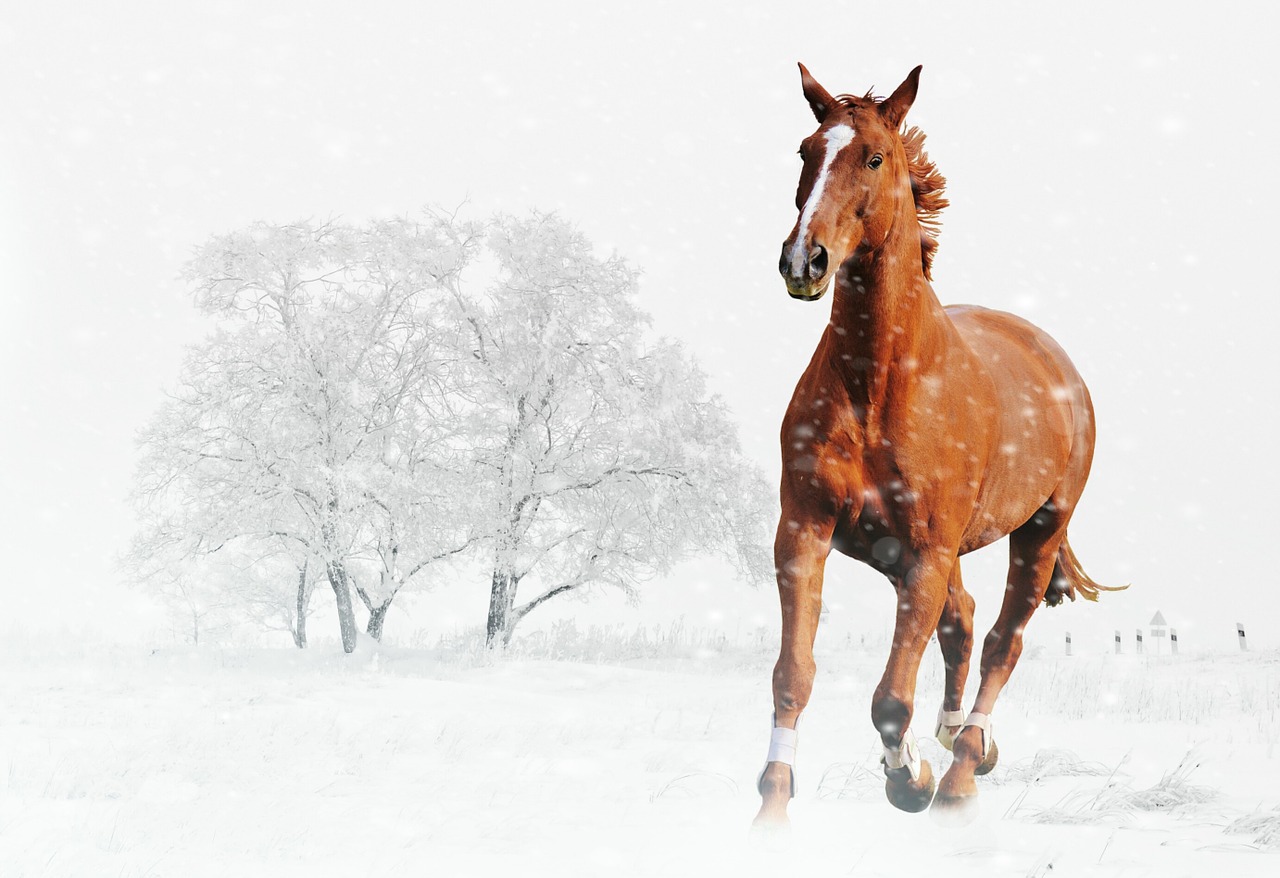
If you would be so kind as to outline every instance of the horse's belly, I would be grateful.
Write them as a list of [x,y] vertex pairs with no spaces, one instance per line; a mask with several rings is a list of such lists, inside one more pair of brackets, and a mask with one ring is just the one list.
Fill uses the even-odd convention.
[[1027,522],[1046,502],[1062,478],[1062,466],[1049,469],[1034,467],[1030,472],[1013,472],[989,477],[975,507],[975,513],[966,529],[960,548],[962,554],[981,548],[998,540]]

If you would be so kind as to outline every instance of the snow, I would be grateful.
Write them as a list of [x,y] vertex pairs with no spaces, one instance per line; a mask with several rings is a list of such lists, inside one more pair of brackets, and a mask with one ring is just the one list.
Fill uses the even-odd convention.
[[[1274,163],[1275,8],[1072,4],[1047,19],[1010,4],[978,16],[958,5],[893,4],[866,18],[854,53],[849,28],[787,28],[795,13],[775,2],[692,19],[656,3],[598,10],[387,4],[264,16],[260,4],[230,2],[160,17],[144,7],[42,5],[0,13],[0,299],[0,407],[19,427],[0,431],[0,553],[9,562],[0,635],[0,875],[768,875],[1275,875],[1280,822],[1275,785],[1280,630],[1273,626],[1270,545],[1275,492],[1276,296],[1259,278],[1275,224],[1254,171]],[[466,203],[470,215],[554,209],[645,271],[639,290],[657,333],[681,339],[742,423],[743,453],[777,472],[777,423],[830,311],[792,303],[771,264],[794,215],[795,139],[813,129],[794,77],[794,61],[806,58],[833,87],[859,90],[927,63],[913,116],[952,184],[936,278],[941,299],[1030,313],[1072,353],[1098,405],[1099,453],[1071,538],[1092,575],[1132,590],[1036,616],[1023,659],[994,715],[1003,764],[981,783],[983,814],[961,831],[886,804],[868,706],[886,654],[892,591],[869,569],[837,557],[828,566],[818,685],[802,726],[793,834],[753,847],[747,833],[766,745],[777,595],[727,584],[723,566],[648,582],[638,608],[618,589],[583,604],[539,608],[504,661],[487,661],[460,636],[446,646],[339,653],[331,608],[317,610],[310,651],[208,645],[231,634],[209,629],[196,650],[153,644],[182,636],[113,564],[136,524],[125,504],[137,430],[177,371],[183,347],[206,334],[175,275],[195,244],[217,231],[311,215],[353,222]],[[387,634],[419,646],[483,620],[489,580],[466,575],[397,601]],[[623,637],[559,639],[554,626],[566,615],[619,625],[687,615],[748,637],[642,650]],[[965,559],[984,633],[998,609],[1008,554],[1002,545]],[[942,678],[932,649],[920,685],[915,734],[939,773],[947,757],[930,735]],[[1134,628],[1159,605],[1182,637],[1177,659],[1155,637],[1135,656]],[[822,2],[808,11],[816,22],[838,13]],[[1066,628],[1078,655],[1061,657]],[[1126,655],[1108,655],[1120,629]]]
[[[789,836],[752,840],[748,828],[758,802],[753,786],[769,742],[771,644],[710,649],[688,638],[670,648],[638,648],[636,638],[576,642],[518,640],[511,656],[497,660],[472,648],[361,650],[344,657],[332,643],[307,650],[71,648],[12,639],[0,654],[0,859],[5,876],[42,875],[664,875],[778,874],[1127,875],[1273,874],[1280,860],[1263,842],[1275,835],[1280,653],[1024,658],[997,710],[995,731],[1003,763],[980,784],[982,811],[972,827],[950,829],[886,803],[867,706],[886,654],[882,646],[819,645],[819,678],[799,736],[798,787]],[[940,771],[949,757],[931,736],[942,680],[940,660],[931,652],[922,674],[915,724],[923,756]],[[555,652],[595,661],[550,660]]]

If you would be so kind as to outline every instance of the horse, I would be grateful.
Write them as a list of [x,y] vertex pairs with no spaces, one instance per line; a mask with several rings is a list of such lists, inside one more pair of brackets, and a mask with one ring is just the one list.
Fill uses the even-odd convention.
[[[924,134],[902,123],[918,92],[919,66],[886,98],[830,94],[800,64],[802,91],[820,127],[799,146],[803,164],[796,195],[797,220],[782,246],[779,269],[791,298],[813,302],[832,290],[831,316],[781,422],[781,513],[775,541],[775,566],[781,606],[781,648],[772,679],[774,714],[768,756],[758,782],[761,804],[756,826],[785,826],[787,805],[795,793],[796,725],[809,700],[816,669],[813,654],[827,556],[833,549],[868,565],[891,580],[898,600],[892,649],[871,703],[871,720],[882,741],[886,797],[899,809],[966,822],[976,809],[976,776],[990,772],[999,757],[990,722],[994,706],[1022,651],[1023,629],[1038,606],[1113,590],[1088,578],[1067,541],[1067,528],[1090,471],[1095,441],[1094,412],[1086,385],[1062,348],[1043,330],[1012,314],[970,305],[941,306],[930,283],[946,181],[924,151]],[[963,586],[958,558],[1008,535],[1010,563],[1003,605],[982,649],[980,689],[967,715],[961,707],[972,647],[974,601]],[[955,758],[939,784],[911,729],[918,665],[935,630],[945,665],[945,692],[934,733]]]

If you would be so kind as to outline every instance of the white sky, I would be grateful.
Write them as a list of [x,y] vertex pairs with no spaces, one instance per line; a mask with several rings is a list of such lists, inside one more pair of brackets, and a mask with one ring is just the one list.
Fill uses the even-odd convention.
[[[258,219],[341,216],[353,220],[441,205],[481,217],[495,210],[555,209],[644,269],[643,300],[661,333],[685,339],[742,421],[745,447],[775,477],[777,422],[831,307],[790,301],[775,270],[780,243],[795,220],[796,144],[815,127],[798,89],[797,59],[833,92],[890,91],[916,63],[925,67],[912,120],[928,131],[930,152],[951,182],[934,282],[940,298],[1018,311],[1053,332],[1091,384],[1100,426],[1094,474],[1071,530],[1073,545],[1095,579],[1135,584],[1127,594],[1038,615],[1030,631],[1133,629],[1159,607],[1190,641],[1230,645],[1232,623],[1276,616],[1271,508],[1280,488],[1272,455],[1278,387],[1277,288],[1271,272],[1277,150],[1275,8],[1260,4],[1162,4],[1156,14],[1113,3],[1073,3],[1048,15],[1024,4],[686,4],[353,4],[253,2],[174,10],[172,4],[36,4],[0,12],[0,522],[0,625],[49,624],[63,632],[155,626],[147,601],[120,584],[111,559],[129,539],[133,438],[178,372],[183,347],[206,333],[175,276],[190,249],[206,237]],[[710,567],[656,589],[640,614],[609,602],[592,609],[596,619],[716,618],[733,627],[775,613],[772,593],[740,590]],[[833,562],[826,591],[834,613],[852,628],[889,624],[888,588],[871,572]],[[444,607],[483,605],[484,581],[419,598],[410,626],[431,628]],[[1003,559],[989,552],[966,567],[966,581],[988,620],[1000,593]],[[1254,642],[1280,642],[1257,624]]]

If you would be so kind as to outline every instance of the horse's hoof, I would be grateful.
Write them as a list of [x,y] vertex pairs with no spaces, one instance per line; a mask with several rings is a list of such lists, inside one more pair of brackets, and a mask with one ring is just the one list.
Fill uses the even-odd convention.
[[785,812],[781,814],[767,814],[762,810],[752,823],[749,835],[749,843],[752,848],[762,851],[774,851],[785,850],[791,842],[791,824]]
[[886,779],[885,787],[886,795],[891,804],[900,810],[911,813],[916,813],[926,810],[933,800],[937,784],[928,761],[922,759],[919,780],[912,782],[909,769],[905,767],[898,769],[885,769]]
[[934,800],[930,813],[932,819],[940,825],[951,827],[961,827],[969,825],[974,822],[979,812],[979,804],[977,795],[952,796],[939,795]]
[[998,762],[999,752],[996,742],[992,739],[989,746],[988,751],[982,762],[974,769],[975,776],[982,776],[987,774],[995,768]]
[[790,822],[787,812],[788,805],[791,800],[790,789],[782,788],[776,783],[766,786],[762,777],[762,798],[759,810],[752,823],[751,834],[753,838],[779,835],[788,833],[790,829]]

